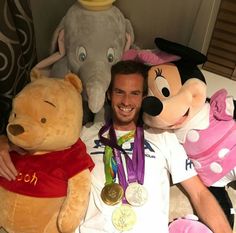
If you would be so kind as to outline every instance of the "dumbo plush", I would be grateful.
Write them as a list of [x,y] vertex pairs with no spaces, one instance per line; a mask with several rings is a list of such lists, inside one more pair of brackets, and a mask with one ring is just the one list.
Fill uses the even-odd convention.
[[[84,122],[91,120],[95,113],[102,112],[105,100],[105,94],[110,82],[110,69],[113,64],[120,60],[124,52],[130,48],[134,40],[134,35],[132,26],[129,20],[125,18],[119,9],[111,3],[115,0],[77,0],[69,9],[55,31],[52,43],[54,47],[54,51],[50,57],[46,59],[47,63],[50,59],[51,71],[51,75],[62,77],[70,71],[77,74],[80,78],[83,84],[84,116],[85,114]],[[41,68],[45,64],[45,60],[39,63],[37,68]]]

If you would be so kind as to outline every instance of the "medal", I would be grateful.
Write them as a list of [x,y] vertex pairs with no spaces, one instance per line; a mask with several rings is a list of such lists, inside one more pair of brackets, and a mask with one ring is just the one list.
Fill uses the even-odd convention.
[[130,183],[127,188],[125,192],[125,195],[127,202],[133,206],[141,206],[145,204],[148,198],[148,193],[144,186],[136,182],[132,183]]
[[124,194],[124,192],[122,186],[116,183],[113,183],[105,185],[101,192],[101,197],[104,203],[106,203],[108,205],[115,205],[120,202]]
[[[129,204],[135,206],[142,206],[147,200],[148,195],[146,190],[143,185],[144,181],[145,166],[144,143],[144,134],[142,126],[137,126],[136,131],[130,131],[126,134],[123,135],[117,140],[115,131],[111,121],[109,124],[108,122],[99,130],[99,137],[102,143],[107,146],[105,148],[104,159],[105,177],[106,181],[105,186],[101,193],[101,197],[104,202],[109,205],[114,205],[118,203],[122,198],[122,204]],[[134,146],[131,158],[121,146],[127,141],[134,137]],[[122,192],[118,189],[112,187],[116,179],[116,175],[118,175],[119,183],[122,188]],[[109,131],[109,139],[103,136],[103,132]],[[121,152],[123,153],[123,157],[121,156]],[[125,167],[123,163],[125,159]],[[125,190],[125,196],[123,192],[124,192]]]
[[127,231],[131,230],[135,224],[137,219],[134,211],[130,205],[129,205],[124,204],[119,207],[115,209],[112,215],[112,222],[115,228],[120,232]]

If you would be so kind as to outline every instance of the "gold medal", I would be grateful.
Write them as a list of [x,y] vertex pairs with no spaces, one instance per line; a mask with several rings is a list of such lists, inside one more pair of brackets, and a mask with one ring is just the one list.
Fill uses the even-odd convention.
[[104,203],[106,203],[108,205],[115,205],[120,202],[124,194],[124,192],[122,186],[116,183],[110,183],[112,184],[105,185],[101,192],[101,197]]
[[133,206],[141,206],[145,204],[148,198],[148,193],[144,186],[136,182],[132,183],[130,183],[127,188],[125,192],[125,195],[127,202]]
[[131,230],[135,224],[137,220],[136,214],[131,206],[127,204],[124,204],[119,207],[115,209],[112,215],[112,222],[115,228],[120,232],[127,231]]

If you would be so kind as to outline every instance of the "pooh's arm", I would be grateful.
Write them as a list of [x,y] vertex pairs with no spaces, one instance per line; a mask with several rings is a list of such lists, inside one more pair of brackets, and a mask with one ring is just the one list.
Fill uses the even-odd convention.
[[81,172],[70,179],[68,185],[67,197],[64,202],[59,214],[58,219],[58,226],[61,232],[74,232],[76,228],[77,228],[84,216],[87,209],[89,199],[89,195],[91,187],[91,175],[89,169],[86,169]]

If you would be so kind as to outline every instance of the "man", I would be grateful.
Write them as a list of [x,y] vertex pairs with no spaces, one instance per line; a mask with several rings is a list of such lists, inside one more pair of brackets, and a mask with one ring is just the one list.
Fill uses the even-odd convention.
[[[131,138],[122,144],[122,148],[126,151],[126,155],[121,151],[121,160],[117,154],[118,148],[113,150],[113,158],[117,159],[115,166],[113,161],[107,157],[107,146],[114,146],[114,135],[109,131],[112,127],[118,140],[123,135],[136,130],[136,135],[139,124],[139,114],[143,97],[147,94],[146,77],[146,66],[135,62],[127,61],[125,62],[121,61],[112,67],[112,77],[110,86],[107,93],[108,100],[110,101],[112,112],[112,125],[107,124],[101,129],[102,123],[97,123],[87,128],[85,127],[82,133],[82,139],[86,144],[88,152],[92,157],[96,165],[92,173],[92,190],[87,214],[83,224],[79,228],[77,232],[84,233],[104,233],[127,232],[134,233],[153,232],[168,233],[169,185],[169,173],[171,173],[173,182],[181,184],[187,192],[201,220],[215,233],[232,232],[225,216],[213,197],[198,178],[194,170],[183,149],[179,144],[174,134],[167,132],[159,132],[153,129],[144,129],[144,136],[145,139],[142,146],[145,150],[145,156],[143,174],[143,180],[133,179],[136,186],[140,181],[140,186],[136,190],[139,195],[131,194],[131,209],[127,205],[127,201],[124,197],[117,205],[115,199],[119,199],[120,189],[115,184],[120,183],[124,190],[128,187],[132,185],[130,173],[128,156],[132,159],[134,152],[136,136]],[[142,169],[142,163],[135,166],[140,173]],[[109,180],[110,169],[113,176]],[[122,176],[122,166],[124,170],[124,176]],[[125,192],[128,200],[130,195]],[[107,164],[113,164],[108,169]],[[123,210],[119,207],[126,206]],[[109,139],[104,142],[104,138]],[[134,171],[138,177],[138,172]]]
[[[112,67],[112,80],[107,95],[112,111],[112,121],[101,128],[102,122],[95,123],[91,126],[84,127],[81,137],[86,145],[87,149],[95,163],[95,167],[92,173],[92,186],[89,205],[84,221],[78,228],[76,232],[83,233],[114,233],[123,232],[136,233],[151,232],[168,233],[168,219],[170,179],[169,174],[171,174],[174,183],[181,183],[188,194],[201,220],[215,233],[233,233],[225,217],[216,201],[199,179],[193,167],[188,166],[189,162],[184,150],[177,140],[174,134],[167,132],[162,132],[152,129],[142,129],[139,117],[142,100],[147,93],[146,77],[147,73],[147,67],[140,63],[129,61],[120,61]],[[8,178],[14,177],[12,166],[9,157],[6,161],[6,145],[1,144],[0,175],[8,174]]]

